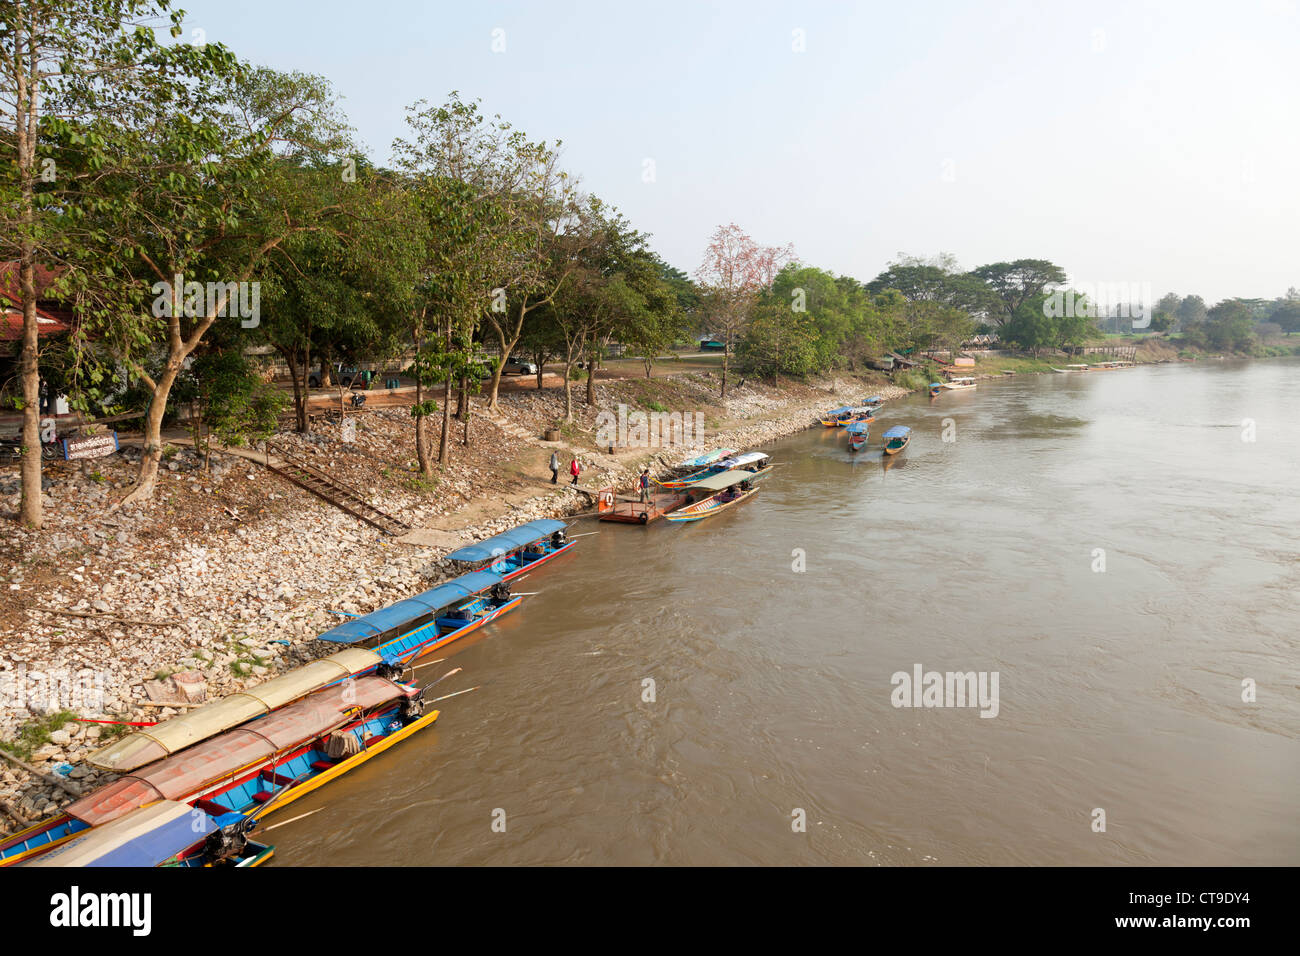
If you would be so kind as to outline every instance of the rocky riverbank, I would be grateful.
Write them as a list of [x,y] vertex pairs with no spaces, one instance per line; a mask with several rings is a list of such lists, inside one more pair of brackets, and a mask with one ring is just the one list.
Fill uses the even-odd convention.
[[[169,447],[155,500],[139,508],[113,508],[132,479],[139,453],[128,448],[113,458],[49,467],[45,487],[48,521],[40,533],[8,526],[0,555],[0,740],[42,773],[86,791],[111,779],[80,762],[118,728],[62,718],[144,722],[167,719],[191,703],[220,697],[328,652],[313,638],[342,619],[336,612],[362,614],[428,588],[459,571],[440,559],[448,550],[536,518],[572,516],[591,510],[590,497],[565,485],[551,486],[546,462],[552,450],[581,461],[583,487],[630,490],[643,463],[657,472],[697,451],[668,447],[598,449],[599,413],[672,407],[705,419],[704,447],[754,448],[809,426],[816,412],[874,393],[891,400],[908,390],[855,378],[773,387],[744,383],[719,404],[712,373],[598,384],[590,408],[575,394],[575,418],[553,443],[537,437],[564,417],[561,390],[503,393],[495,415],[474,406],[469,445],[461,445],[459,421],[450,465],[428,479],[413,469],[413,423],[404,409],[381,409],[356,416],[354,435],[328,424],[312,435],[279,434],[271,443],[366,491],[371,502],[431,536],[402,544],[274,476],[249,458],[215,452],[206,463],[192,448]],[[45,816],[71,797],[62,787],[0,761],[0,824]],[[17,469],[0,470],[0,503],[17,510]]]

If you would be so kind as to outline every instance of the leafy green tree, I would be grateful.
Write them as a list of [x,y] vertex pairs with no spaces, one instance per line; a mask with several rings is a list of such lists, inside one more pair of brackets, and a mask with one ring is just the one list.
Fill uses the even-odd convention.
[[999,325],[1005,324],[1015,318],[1026,303],[1044,293],[1049,286],[1062,284],[1068,279],[1064,269],[1047,260],[1037,259],[1020,259],[1010,262],[1000,262],[982,266],[972,270],[971,275],[985,282],[1001,303],[1001,307],[990,314],[991,321]]
[[1206,345],[1212,350],[1247,352],[1251,351],[1257,342],[1254,330],[1255,322],[1250,305],[1238,299],[1221,301],[1208,311],[1205,333]]
[[205,471],[209,467],[211,438],[215,438],[225,446],[236,447],[268,438],[277,431],[279,414],[285,405],[284,393],[264,378],[257,368],[237,348],[202,352],[194,358],[188,370],[178,377],[174,397],[179,404],[189,403],[192,408],[191,424],[196,447],[203,454]]
[[[207,85],[227,74],[234,59],[221,44],[161,46],[148,24],[159,22],[168,25],[173,38],[181,34],[182,11],[171,11],[166,0],[25,0],[0,4],[0,198],[0,255],[19,264],[18,305],[24,316],[19,362],[23,407],[20,521],[35,528],[42,525],[36,272],[39,267],[61,267],[59,295],[71,299],[105,271],[111,275],[117,263],[100,261],[86,251],[98,244],[97,224],[87,215],[106,201],[103,182],[117,172],[145,178],[175,175],[165,157],[123,149],[135,129],[159,112],[185,118],[201,110],[208,98]],[[188,136],[195,149],[203,139],[182,120],[177,136]]]
[[[297,232],[332,230],[345,235],[352,196],[342,158],[352,144],[328,84],[317,77],[234,67],[205,86],[209,98],[197,103],[165,102],[142,122],[106,140],[113,148],[110,172],[96,180],[91,213],[100,243],[94,254],[104,280],[84,314],[88,324],[153,394],[144,423],[145,448],[136,485],[125,501],[140,501],[153,494],[161,454],[161,428],[171,389],[184,364],[219,318],[253,331],[260,321],[260,286],[254,281],[268,254]],[[332,167],[336,174],[324,178],[304,175],[304,170]],[[150,374],[150,358],[160,352],[165,356],[160,373]],[[322,192],[322,182],[336,184]]]
[[1270,321],[1280,326],[1283,331],[1289,334],[1300,331],[1300,298],[1277,299],[1269,317]]
[[1191,326],[1204,323],[1207,317],[1207,309],[1202,297],[1195,295],[1188,295],[1182,299],[1176,310],[1178,326],[1185,330]]

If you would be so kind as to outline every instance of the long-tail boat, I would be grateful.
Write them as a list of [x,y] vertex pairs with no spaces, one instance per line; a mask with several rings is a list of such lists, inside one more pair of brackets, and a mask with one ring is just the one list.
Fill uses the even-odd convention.
[[720,448],[681,462],[673,466],[671,470],[677,473],[689,473],[700,469],[717,461],[722,458],[736,454],[737,450],[728,448]]
[[551,519],[536,520],[454,551],[445,556],[446,560],[475,566],[496,574],[506,581],[534,568],[571,548],[576,543],[565,538],[565,522]]
[[257,821],[254,816],[232,813],[215,816],[180,801],[163,800],[138,808],[107,824],[89,830],[24,865],[38,867],[196,867],[221,866],[244,868],[259,866],[274,854],[275,847],[249,839],[248,834]]
[[0,867],[39,856],[89,829],[106,824],[136,809],[162,799],[185,802],[217,817],[229,812],[248,813],[275,798],[277,808],[348,772],[394,744],[436,721],[439,711],[423,714],[423,691],[372,674],[320,692],[247,725],[226,732],[123,777],[68,805],[62,814],[0,842]]
[[844,406],[830,410],[817,419],[824,427],[837,427],[843,424],[841,420],[841,416],[850,411],[852,406]]
[[932,397],[938,397],[943,389],[943,383],[939,382],[932,382],[929,386],[929,395]]
[[953,390],[972,389],[977,387],[977,383],[973,377],[957,377],[941,384],[944,389]]
[[869,432],[869,423],[864,421],[850,423],[846,428],[846,433],[848,436],[848,447],[850,451],[859,451],[866,445]]
[[729,458],[723,459],[707,467],[677,479],[656,482],[663,488],[689,488],[698,485],[701,481],[732,470],[744,470],[749,472],[749,480],[754,481],[766,476],[771,471],[770,456],[764,452],[751,452]]
[[93,752],[85,758],[85,762],[100,769],[118,772],[128,772],[177,752],[225,731],[263,716],[306,696],[350,678],[358,677],[374,670],[385,659],[373,651],[359,648],[347,648],[240,692],[234,693],[149,728],[131,733]]
[[461,576],[415,596],[362,616],[352,618],[318,636],[318,640],[369,647],[382,657],[387,667],[400,669],[438,648],[467,635],[500,616],[518,607],[523,598],[511,596],[508,583],[500,576],[488,571],[478,571]]
[[758,489],[752,485],[752,474],[744,471],[732,470],[703,479],[691,488],[692,492],[713,492],[703,499],[664,516],[666,520],[674,522],[693,522],[715,515],[752,497]]
[[886,455],[895,455],[902,451],[910,442],[912,434],[912,429],[906,426],[894,426],[884,432],[882,437],[883,443],[883,450]]

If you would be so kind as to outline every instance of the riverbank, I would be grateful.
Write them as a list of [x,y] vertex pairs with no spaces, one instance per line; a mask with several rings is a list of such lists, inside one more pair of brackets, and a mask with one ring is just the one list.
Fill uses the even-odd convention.
[[[141,507],[113,510],[133,478],[138,449],[90,462],[52,464],[45,478],[47,526],[39,533],[9,525],[0,554],[0,747],[85,789],[112,779],[81,764],[112,726],[74,722],[70,715],[116,721],[153,722],[181,712],[174,674],[185,674],[206,700],[221,697],[320,655],[314,637],[339,621],[338,612],[361,615],[459,574],[440,557],[456,547],[535,518],[571,516],[591,510],[590,496],[549,480],[548,456],[577,457],[583,469],[581,487],[630,490],[642,464],[657,472],[693,453],[684,447],[597,448],[601,412],[671,410],[704,421],[703,447],[753,448],[811,426],[816,412],[876,393],[889,400],[909,393],[876,375],[846,376],[815,383],[741,384],[719,403],[715,373],[695,371],[670,377],[596,384],[594,406],[582,404],[582,386],[574,386],[575,421],[562,427],[558,442],[539,438],[563,416],[562,390],[503,393],[496,415],[475,404],[468,447],[459,443],[463,426],[457,423],[450,467],[429,479],[413,470],[413,423],[405,409],[378,409],[355,416],[355,440],[345,442],[338,422],[309,435],[280,434],[272,442],[367,493],[371,502],[417,529],[396,542],[283,480],[243,456],[214,453],[207,468],[191,448],[170,445],[154,500]],[[12,765],[0,762],[0,800],[30,820],[54,811],[69,795]],[[13,467],[0,470],[0,504],[17,509],[17,472]]]

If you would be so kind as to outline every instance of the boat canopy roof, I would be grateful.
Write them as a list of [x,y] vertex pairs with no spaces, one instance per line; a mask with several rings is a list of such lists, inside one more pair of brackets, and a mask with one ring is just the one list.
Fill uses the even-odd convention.
[[562,521],[551,519],[542,519],[533,521],[452,552],[445,556],[447,560],[462,562],[479,562],[496,558],[564,529],[567,525]]
[[180,800],[245,768],[257,766],[280,752],[305,743],[339,726],[355,708],[366,712],[414,692],[390,680],[371,675],[313,695],[244,726],[238,727],[119,779],[65,807],[67,814],[94,827],[112,821],[139,807],[164,799]]
[[878,396],[870,396],[864,400],[864,404],[880,404],[883,400]]
[[883,438],[904,438],[911,434],[911,428],[906,426],[894,426],[883,433]]
[[366,615],[349,620],[319,635],[318,640],[350,644],[398,630],[454,604],[503,582],[502,576],[486,571],[476,571],[461,576],[422,593]]
[[931,382],[929,387],[941,387],[943,383],[939,382]]
[[333,683],[371,669],[383,661],[379,654],[360,648],[347,648],[239,693],[232,694],[149,728],[132,733],[90,754],[85,761],[96,767],[121,773],[131,771],[277,709]]
[[97,827],[41,856],[29,865],[41,867],[155,867],[192,846],[223,824],[218,821],[230,816],[232,822],[243,815],[229,814],[217,819],[182,802],[167,800],[142,807],[101,827]]
[[736,449],[722,448],[698,456],[679,463],[676,468],[696,468],[703,467],[712,463],[725,456],[735,454]]
[[869,423],[865,422],[851,422],[845,429],[846,433],[851,434],[869,434]]
[[741,470],[729,470],[702,479],[691,486],[691,490],[704,489],[714,491],[720,491],[744,481],[752,480],[754,477],[753,473]]
[[825,414],[829,417],[844,413],[850,410],[852,406],[843,406],[831,410]]
[[875,406],[866,405],[849,408],[848,413],[854,414],[873,413],[877,410]]
[[745,465],[762,461],[770,457],[766,452],[751,452],[718,462],[715,467],[730,469]]

